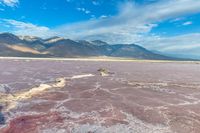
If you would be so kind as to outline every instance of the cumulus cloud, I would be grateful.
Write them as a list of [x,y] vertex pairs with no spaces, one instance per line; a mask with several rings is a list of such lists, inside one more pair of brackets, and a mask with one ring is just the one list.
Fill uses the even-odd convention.
[[[13,27],[14,27],[14,32],[20,34],[26,34],[35,35],[39,36],[44,37],[52,35],[57,35],[73,39],[85,39],[89,40],[100,39],[107,42],[112,43],[136,43],[141,44],[147,48],[160,51],[167,53],[180,53],[184,51],[191,55],[195,55],[199,54],[200,48],[199,44],[200,44],[199,40],[200,34],[196,33],[183,35],[179,36],[169,37],[151,36],[150,32],[153,28],[158,26],[157,23],[167,20],[173,20],[170,22],[177,22],[175,21],[185,20],[184,16],[194,14],[200,12],[200,0],[159,0],[161,1],[146,4],[144,5],[139,5],[133,2],[126,2],[119,5],[117,14],[112,16],[103,17],[95,18],[91,20],[70,24],[59,26],[53,29],[49,29],[48,27],[38,26],[30,23],[26,23],[13,20],[7,20],[7,23]],[[90,13],[88,9],[82,8],[77,8],[77,10],[84,12]],[[186,21],[183,25],[188,25],[193,23],[190,21]],[[193,53],[191,51],[197,51]]]
[[184,56],[182,55],[186,54],[186,57],[198,57],[200,58],[199,52],[200,50],[200,42],[199,37],[200,39],[200,33],[189,33],[191,34],[180,35],[171,37],[167,37],[151,36],[145,37],[145,39],[144,40],[140,40],[138,43],[142,44],[145,47],[149,49],[159,51],[168,54],[174,54]]
[[[104,18],[101,17],[96,19],[91,20],[77,23],[64,25],[56,28],[55,30],[62,36],[68,37],[74,39],[88,39],[86,40],[100,39],[106,41],[110,43],[136,43],[141,44],[145,47],[155,50],[161,51],[165,53],[181,53],[184,51],[191,55],[199,55],[200,47],[200,41],[194,41],[199,40],[200,34],[190,34],[179,36],[169,37],[165,37],[153,36],[149,35],[150,31],[155,27],[158,26],[157,23],[167,20],[178,21],[183,20],[185,15],[189,15],[194,14],[200,12],[200,1],[194,0],[162,0],[160,1],[145,5],[138,5],[133,2],[128,2],[124,3],[119,6],[119,11],[117,15]],[[188,25],[192,24],[192,22],[188,21],[182,25]],[[66,35],[61,33],[67,33]],[[191,51],[197,51],[195,52]]]
[[7,6],[14,7],[18,5],[19,4],[19,0],[0,0],[0,4],[2,4]]
[[49,37],[55,34],[55,33],[48,28],[49,27],[42,26],[38,26],[31,23],[27,23],[23,22],[10,19],[4,19],[2,20],[1,21],[1,25],[10,28],[8,29],[12,29],[12,32],[18,35],[30,35],[44,37]]
[[200,12],[200,1],[192,0],[171,0],[165,1],[163,0],[159,2],[155,2],[152,4],[142,5],[138,5],[133,2],[128,2],[124,3],[119,6],[119,12],[117,15],[108,17],[103,19],[101,18],[86,21],[77,23],[64,25],[56,28],[55,30],[65,36],[61,33],[67,33],[67,37],[75,39],[91,39],[95,38],[98,39],[102,39],[111,43],[133,43],[138,41],[138,39],[142,39],[142,34],[148,34],[151,30],[153,28],[157,26],[156,23],[162,21],[169,19],[174,19],[186,15],[195,13]]

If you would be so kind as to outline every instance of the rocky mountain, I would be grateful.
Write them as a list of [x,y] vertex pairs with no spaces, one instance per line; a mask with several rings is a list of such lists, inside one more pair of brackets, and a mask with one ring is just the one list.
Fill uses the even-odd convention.
[[100,40],[90,41],[80,40],[82,41],[76,41],[59,37],[54,37],[47,39],[43,39],[38,37],[26,36],[17,36],[10,33],[4,33],[0,34],[0,56],[18,56],[23,57],[21,56],[28,57],[90,57],[99,56],[120,57],[124,57],[140,59],[156,59],[165,60],[176,59],[174,58],[173,58],[154,53],[138,45],[132,44],[119,44],[111,45],[107,43]]

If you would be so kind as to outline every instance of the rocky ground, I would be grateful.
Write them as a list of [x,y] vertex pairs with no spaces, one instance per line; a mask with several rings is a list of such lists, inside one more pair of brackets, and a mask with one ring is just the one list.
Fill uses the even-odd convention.
[[123,133],[200,133],[200,64],[196,63],[176,62],[131,62],[75,61],[32,60],[0,59],[0,132],[3,133]]

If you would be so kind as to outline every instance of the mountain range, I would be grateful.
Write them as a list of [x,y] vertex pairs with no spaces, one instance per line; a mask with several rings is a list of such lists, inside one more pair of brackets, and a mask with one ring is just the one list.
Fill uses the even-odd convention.
[[90,41],[83,40],[77,41],[72,40],[59,37],[55,36],[47,39],[43,39],[38,37],[28,36],[19,36],[9,33],[1,33],[0,36],[0,56],[9,57],[47,57],[51,58],[56,57],[68,58],[77,57],[95,57],[99,56],[116,57],[130,58],[141,59],[164,60],[176,60],[177,58],[170,57],[155,53],[148,50],[138,45],[134,44],[109,44],[100,40]]

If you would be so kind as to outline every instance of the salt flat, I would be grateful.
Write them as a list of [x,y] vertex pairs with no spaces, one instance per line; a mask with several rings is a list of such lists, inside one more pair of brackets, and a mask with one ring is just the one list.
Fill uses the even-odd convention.
[[[5,133],[94,133],[122,133],[120,132],[129,133],[184,133],[200,133],[200,64],[196,62],[155,61],[126,60],[110,59],[52,59],[16,58],[0,58],[0,102],[1,106],[0,123],[0,132]],[[97,71],[101,68],[105,69],[109,72],[106,76],[102,76],[99,71]]]

